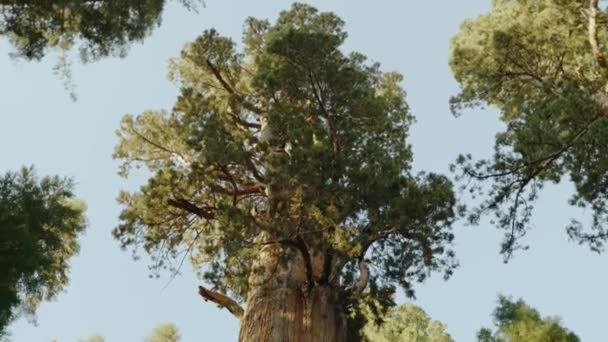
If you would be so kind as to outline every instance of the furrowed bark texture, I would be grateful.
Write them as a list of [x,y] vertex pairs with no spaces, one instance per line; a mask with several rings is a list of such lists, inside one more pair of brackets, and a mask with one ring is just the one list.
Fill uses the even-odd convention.
[[[339,297],[339,284],[316,284],[310,287],[305,264],[301,253],[293,249],[275,245],[266,247],[256,262],[258,271],[253,273],[249,281],[250,285],[245,312],[241,320],[239,342],[291,342],[346,341],[346,318]],[[312,256],[313,279],[321,279],[322,273],[323,258]]]
[[255,295],[249,299],[245,315],[241,321],[241,327],[239,341],[244,342],[264,341],[275,342],[290,342],[345,341],[346,333],[346,326],[344,314],[340,310],[337,293],[334,289],[327,287],[314,287],[309,294],[301,289],[291,288],[274,289],[270,292],[260,288]]

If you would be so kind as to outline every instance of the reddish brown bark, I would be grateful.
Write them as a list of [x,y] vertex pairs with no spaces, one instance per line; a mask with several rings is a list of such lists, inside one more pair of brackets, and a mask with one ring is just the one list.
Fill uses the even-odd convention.
[[338,291],[330,287],[314,287],[310,291],[300,288],[276,288],[269,291],[260,288],[249,298],[247,308],[241,322],[241,328],[239,338],[240,342],[266,341],[271,342],[288,342],[346,341],[346,321],[338,300]]
[[[346,318],[339,297],[339,284],[335,281],[328,283],[318,283],[323,279],[324,257],[319,253],[303,253],[295,247],[277,245],[269,245],[264,249],[255,265],[259,271],[253,272],[249,280],[249,290],[245,312],[241,319],[239,342],[293,342],[346,341]],[[313,284],[310,283],[311,267]]]

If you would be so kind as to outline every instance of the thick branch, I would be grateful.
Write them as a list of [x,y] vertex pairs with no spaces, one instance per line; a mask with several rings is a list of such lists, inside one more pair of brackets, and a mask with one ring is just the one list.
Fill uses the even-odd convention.
[[227,91],[232,94],[237,94],[235,90],[225,81],[220,72],[215,66],[208,58],[206,61],[207,65],[214,75],[216,79],[220,82],[223,88]]
[[259,184],[255,184],[239,189],[237,189],[236,194],[238,196],[247,196],[257,194],[266,196],[265,195],[265,186]]
[[[254,113],[259,114],[261,113],[261,109],[257,108],[252,104],[244,100],[243,96],[236,91],[223,77],[220,72],[214,64],[207,58],[206,63],[209,69],[210,69],[214,76],[226,91],[233,95],[238,96],[244,108]],[[253,123],[245,122],[247,121],[243,120],[239,122],[251,128],[257,128],[257,129],[261,128],[261,125]]]
[[200,207],[191,202],[184,199],[168,199],[167,204],[176,208],[184,210],[201,218],[212,220],[215,216],[212,209],[208,207]]
[[309,72],[309,77],[311,84],[314,96],[320,108],[324,113],[329,136],[332,147],[335,153],[339,152],[338,149],[338,145],[336,135],[332,126],[331,116],[329,112],[326,108],[324,99],[323,99],[321,87],[316,80],[312,72]]
[[[361,294],[365,289],[369,281],[369,274],[370,276],[369,268],[365,259],[365,255],[370,246],[375,242],[382,239],[386,238],[392,234],[397,232],[397,228],[393,228],[384,231],[367,234],[363,233],[363,235],[367,235],[364,240],[362,244],[361,251],[358,258],[359,274],[359,278],[352,288],[349,290]],[[338,270],[341,270],[346,264],[348,260],[344,260],[339,266]],[[370,228],[368,225],[368,229]]]
[[226,180],[231,183],[233,189],[229,194],[233,196],[233,202],[235,206],[239,196],[247,196],[256,194],[265,195],[265,186],[261,184],[248,184],[243,188],[239,188],[238,184],[233,176],[227,166],[221,166],[220,169],[223,175],[222,179]]
[[251,171],[254,178],[259,182],[263,184],[265,183],[265,178],[262,174],[258,169],[254,163],[251,156],[246,156],[245,161],[247,168]]
[[203,286],[198,286],[198,292],[201,297],[206,301],[211,301],[217,304],[221,307],[226,308],[230,312],[239,320],[242,316],[244,311],[238,303],[234,300],[218,292],[204,288]]
[[313,285],[313,271],[311,257],[307,247],[303,239],[298,235],[297,240],[281,240],[281,244],[282,243],[286,245],[291,246],[299,250],[303,258],[306,270],[307,281],[308,283],[308,288],[311,289]]
[[599,0],[590,0],[588,9],[589,13],[588,24],[588,39],[591,46],[592,51],[593,55],[597,62],[600,67],[605,68],[607,67],[606,59],[600,50],[599,45],[597,39],[597,10]]
[[286,246],[291,247],[299,251],[302,256],[305,265],[308,288],[311,289],[314,284],[313,279],[313,273],[312,262],[311,257],[306,244],[302,238],[299,235],[296,240],[285,239],[269,241],[261,243],[264,245],[277,244],[282,244]]
[[364,258],[360,258],[358,262],[359,268],[359,278],[356,284],[354,290],[361,295],[367,286],[369,279],[369,268]]
[[363,242],[360,255],[362,259],[369,248],[373,243],[377,241],[385,238],[391,235],[392,234],[397,232],[397,228],[393,228],[391,229],[385,230],[368,234]]
[[333,259],[333,254],[331,250],[328,250],[325,254],[324,262],[321,277],[319,281],[320,284],[328,284],[331,275],[332,269]]

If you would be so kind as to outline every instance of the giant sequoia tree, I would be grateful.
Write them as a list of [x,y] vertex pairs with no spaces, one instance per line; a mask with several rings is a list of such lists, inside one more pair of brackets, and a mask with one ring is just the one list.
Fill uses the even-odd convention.
[[354,323],[362,316],[353,307],[372,302],[375,310],[389,306],[396,284],[412,294],[412,284],[439,270],[449,277],[455,264],[450,247],[455,200],[450,181],[439,174],[411,174],[412,151],[406,141],[408,128],[413,119],[405,101],[399,73],[381,71],[378,64],[370,63],[359,53],[347,54],[340,48],[346,38],[342,21],[332,13],[320,13],[306,5],[297,4],[280,15],[276,23],[250,18],[246,21],[242,49],[238,51],[235,43],[210,29],[185,47],[172,66],[173,76],[181,85],[181,92],[172,111],[148,111],[136,116],[126,115],[122,122],[114,156],[122,161],[121,173],[127,177],[130,167],[146,166],[152,177],[136,192],[123,192],[118,198],[124,209],[114,235],[124,247],[142,247],[153,257],[155,270],[170,267],[172,259],[187,256],[208,285],[199,287],[200,296],[230,310],[240,321],[240,341],[345,341],[347,317]]
[[573,205],[588,208],[594,215],[588,224],[574,221],[566,228],[571,239],[590,245],[593,250],[600,251],[608,237],[608,124],[608,65],[606,59],[606,48],[608,41],[608,13],[598,5],[598,0],[493,0],[491,12],[463,23],[459,34],[453,38],[450,65],[463,90],[453,101],[454,110],[484,102],[498,108],[508,128],[496,136],[495,154],[492,159],[473,162],[470,157],[463,156],[459,160],[464,177],[473,179],[476,185],[471,189],[484,191],[485,200],[469,217],[476,222],[486,211],[496,214],[496,224],[506,231],[502,251],[507,258],[522,245],[518,242],[528,229],[533,205],[543,184],[557,182],[568,176],[577,189],[569,202]]
[[54,298],[68,283],[68,259],[78,252],[78,236],[85,227],[84,204],[73,197],[71,181],[57,177],[46,177],[38,179],[31,168],[24,168],[18,173],[7,173],[0,178],[0,338],[2,337],[8,324],[20,313],[33,314],[41,300]]

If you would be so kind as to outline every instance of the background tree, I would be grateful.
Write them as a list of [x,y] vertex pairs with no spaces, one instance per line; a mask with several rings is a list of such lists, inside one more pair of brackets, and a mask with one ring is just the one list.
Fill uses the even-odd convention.
[[495,224],[506,232],[501,252],[508,258],[513,251],[524,246],[518,242],[528,229],[534,203],[544,185],[551,182],[557,183],[567,175],[577,188],[569,204],[591,209],[593,216],[588,229],[583,228],[588,225],[573,220],[567,227],[568,235],[577,242],[588,244],[594,251],[600,251],[608,236],[608,144],[608,68],[605,55],[608,31],[606,10],[599,8],[598,0],[573,1],[551,0],[493,0],[491,12],[463,23],[458,35],[453,38],[450,63],[453,73],[462,86],[461,93],[452,100],[454,110],[483,103],[496,107],[502,112],[502,119],[507,125],[506,130],[496,135],[495,153],[492,159],[474,162],[470,156],[461,156],[458,161],[463,177],[473,181],[472,192],[483,195],[484,200],[470,215],[471,221],[476,222],[485,213],[492,212],[496,215]]
[[[181,338],[178,330],[176,325],[171,322],[158,324],[149,335],[149,336],[145,338],[145,342],[178,342]],[[82,339],[77,340],[80,342],[104,342],[105,338],[101,334],[97,334],[92,336]],[[53,340],[53,342],[57,342],[57,340]]]
[[[173,78],[179,82],[182,90],[172,111],[147,111],[137,116],[125,115],[119,130],[115,156],[122,161],[121,174],[126,177],[132,166],[146,166],[153,176],[136,192],[121,192],[118,201],[125,206],[114,234],[123,247],[143,247],[154,259],[153,270],[173,267],[171,261],[188,257],[210,288],[199,286],[199,295],[231,311],[241,321],[241,341],[325,340],[340,341],[346,338],[346,312],[371,297],[383,308],[391,304],[395,285],[400,285],[411,296],[413,282],[424,280],[432,271],[442,271],[447,278],[456,265],[450,248],[455,201],[451,183],[446,177],[434,174],[411,175],[412,150],[406,142],[408,127],[413,120],[406,103],[399,73],[380,71],[378,64],[368,63],[360,53],[345,54],[340,48],[346,38],[342,21],[332,13],[320,13],[310,6],[298,4],[280,14],[275,24],[252,18],[246,20],[242,51],[237,51],[235,43],[210,29],[185,47],[172,66]],[[238,305],[244,301],[247,305],[245,311]]]
[[32,168],[23,168],[19,173],[8,172],[0,178],[0,271],[0,336],[4,333],[7,326],[20,313],[33,315],[40,301],[54,298],[68,283],[68,259],[78,252],[78,235],[85,229],[84,203],[74,198],[72,191],[73,183],[68,179],[62,179],[56,176],[38,179]]
[[[69,0],[36,0],[32,1],[12,0],[0,0],[0,36],[6,36],[16,49],[12,56],[29,60],[39,60],[51,50],[57,50],[61,52],[53,71],[63,79],[64,86],[72,100],[76,100],[75,86],[72,80],[71,60],[67,54],[75,45],[79,45],[80,59],[85,62],[112,55],[124,57],[130,45],[144,40],[161,21],[161,16],[166,0],[107,0],[103,1]],[[195,9],[198,2],[203,0],[178,0],[190,9]]]
[[495,323],[497,330],[493,333],[490,329],[484,328],[479,331],[477,336],[478,342],[542,342],[546,341],[557,342],[579,342],[580,340],[574,333],[561,326],[559,318],[553,317],[542,318],[537,310],[533,309],[520,299],[516,302],[503,296],[499,296],[498,305],[493,314]]
[[96,335],[91,336],[84,339],[80,339],[79,342],[105,342],[105,338],[101,335],[100,334],[96,334]]
[[378,342],[399,342],[403,341],[414,342],[454,342],[446,330],[446,325],[439,321],[433,320],[419,307],[410,303],[406,303],[401,305],[391,308],[387,315],[380,318],[382,322],[375,323],[376,319],[370,314],[369,321],[364,330],[366,336],[369,341]]
[[[16,49],[15,55],[29,60],[40,59],[51,49],[56,48],[66,50],[79,43],[80,56],[86,61],[115,54],[121,56],[125,54],[129,45],[137,41],[141,41],[150,34],[154,27],[160,24],[162,11],[166,3],[166,0],[117,0],[101,1],[55,0],[22,1],[18,0],[0,0],[0,35],[6,35]],[[199,0],[179,0],[187,7],[193,8]]]
[[178,342],[181,338],[177,327],[174,323],[171,322],[167,323],[163,323],[156,326],[151,333],[145,340],[147,342]]

